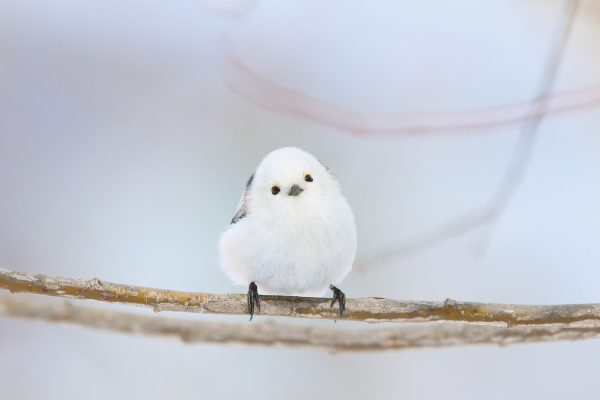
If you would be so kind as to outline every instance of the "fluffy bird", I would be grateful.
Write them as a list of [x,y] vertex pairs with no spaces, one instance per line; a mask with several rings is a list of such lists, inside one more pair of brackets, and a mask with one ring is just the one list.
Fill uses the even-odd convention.
[[248,285],[248,311],[251,320],[255,307],[260,311],[259,289],[262,294],[275,294],[305,296],[321,296],[329,287],[333,292],[331,307],[338,302],[340,319],[345,309],[345,294],[335,286],[350,272],[356,254],[356,230],[353,213],[341,190],[339,183],[329,170],[312,155],[298,148],[286,147],[271,152],[261,162],[247,183],[235,214],[219,241],[219,260],[221,267],[235,283]]

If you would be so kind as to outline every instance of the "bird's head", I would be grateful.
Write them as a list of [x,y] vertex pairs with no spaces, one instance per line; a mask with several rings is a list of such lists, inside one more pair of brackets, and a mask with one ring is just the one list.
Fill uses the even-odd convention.
[[253,212],[255,210],[277,216],[302,215],[309,215],[324,209],[342,195],[338,182],[328,169],[313,156],[305,151],[294,147],[286,147],[274,151],[268,154],[259,165],[255,173],[250,190],[250,200]]

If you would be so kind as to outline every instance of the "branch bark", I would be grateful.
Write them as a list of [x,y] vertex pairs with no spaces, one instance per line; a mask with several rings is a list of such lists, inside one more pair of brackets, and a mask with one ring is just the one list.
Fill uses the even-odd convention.
[[[347,299],[344,320],[375,322],[409,322],[458,321],[491,325],[518,326],[534,326],[552,324],[565,326],[576,323],[581,326],[596,327],[600,321],[600,304],[558,305],[521,305],[460,302],[448,299],[444,302],[402,301],[375,297]],[[14,293],[21,292],[52,296],[122,303],[151,307],[155,312],[164,311],[174,311],[219,314],[246,314],[246,296],[241,294],[215,294],[177,291],[126,285],[101,281],[96,278],[87,281],[61,278],[0,270],[0,288],[9,290]],[[261,311],[259,315],[297,317],[334,320],[338,318],[335,308],[330,308],[330,299],[286,296],[261,296]]]
[[270,321],[255,323],[232,323],[197,321],[141,315],[79,306],[67,301],[57,303],[22,300],[11,297],[0,297],[0,316],[58,322],[124,333],[160,337],[170,337],[179,339],[186,343],[231,343],[270,346],[302,347],[336,352],[414,349],[428,347],[447,347],[474,344],[494,344],[503,346],[512,344],[564,340],[578,340],[600,337],[600,323],[593,326],[523,326],[511,328],[460,323],[439,323],[422,326],[401,326],[393,328],[352,329],[280,324]]

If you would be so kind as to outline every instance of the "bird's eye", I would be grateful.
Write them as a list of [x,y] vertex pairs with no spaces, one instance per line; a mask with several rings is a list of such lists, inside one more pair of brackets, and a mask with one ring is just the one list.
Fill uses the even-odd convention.
[[278,186],[274,185],[271,190],[272,194],[275,195],[276,195],[280,192],[280,188]]
[[306,182],[313,182],[313,179],[311,175],[309,174],[305,174],[305,177],[304,178]]

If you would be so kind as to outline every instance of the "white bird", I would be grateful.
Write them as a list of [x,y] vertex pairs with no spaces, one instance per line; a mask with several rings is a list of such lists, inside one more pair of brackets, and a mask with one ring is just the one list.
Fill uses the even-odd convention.
[[329,287],[333,292],[332,306],[338,301],[340,318],[345,310],[345,294],[335,286],[351,271],[356,251],[356,230],[353,213],[342,193],[339,183],[329,170],[312,155],[298,148],[286,147],[271,152],[264,158],[248,181],[231,224],[221,236],[219,244],[219,265],[235,283],[248,285],[248,311],[252,320],[255,305],[260,312],[258,289],[264,294],[311,296],[321,296]]

